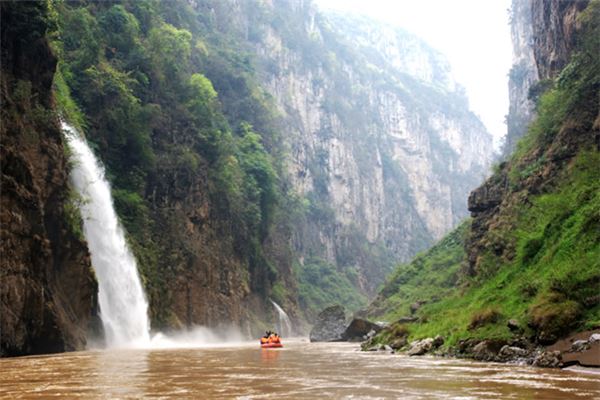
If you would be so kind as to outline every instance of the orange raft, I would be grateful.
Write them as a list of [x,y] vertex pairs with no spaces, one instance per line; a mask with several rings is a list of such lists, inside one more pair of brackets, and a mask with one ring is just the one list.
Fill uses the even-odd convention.
[[271,334],[269,337],[263,337],[260,339],[261,347],[264,348],[279,348],[283,347],[283,346],[278,335]]
[[280,348],[284,346],[279,342],[270,342],[272,343],[266,342],[268,343],[261,343],[261,348]]

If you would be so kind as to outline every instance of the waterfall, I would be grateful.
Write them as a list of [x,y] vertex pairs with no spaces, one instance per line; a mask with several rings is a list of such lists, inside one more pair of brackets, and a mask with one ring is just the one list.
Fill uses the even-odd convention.
[[92,263],[99,285],[99,295],[100,314],[106,337],[108,347],[118,347],[147,344],[149,340],[149,323],[147,313],[148,306],[138,273],[136,262],[129,248],[113,206],[110,186],[104,175],[104,168],[94,155],[86,142],[73,127],[63,122],[63,128],[68,145],[71,151],[71,160],[74,164],[70,176],[72,183],[83,200],[79,206],[83,218],[84,232],[90,250]]
[[292,332],[292,326],[291,321],[289,317],[285,312],[277,303],[270,299],[270,301],[273,305],[277,311],[279,320],[278,326],[278,330],[279,334],[283,337],[287,337],[291,336]]

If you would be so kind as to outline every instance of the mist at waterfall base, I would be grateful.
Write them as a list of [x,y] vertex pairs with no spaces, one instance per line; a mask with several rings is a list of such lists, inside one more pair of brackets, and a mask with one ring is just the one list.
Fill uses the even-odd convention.
[[[92,341],[87,345],[91,348],[156,348],[160,349],[177,348],[230,346],[247,342],[238,328],[231,326],[224,326],[214,329],[198,326],[182,331],[170,333],[157,333],[151,337],[148,315],[148,303],[145,296],[138,271],[136,261],[128,245],[114,208],[110,185],[106,179],[104,167],[94,154],[83,137],[75,128],[63,122],[62,126],[70,151],[70,160],[72,164],[70,179],[80,198],[78,204],[83,220],[83,230],[90,251],[92,263],[98,282],[98,294],[101,318],[105,336],[105,345]],[[281,307],[271,300],[279,316],[279,329],[287,328],[285,335],[291,334],[291,321]]]

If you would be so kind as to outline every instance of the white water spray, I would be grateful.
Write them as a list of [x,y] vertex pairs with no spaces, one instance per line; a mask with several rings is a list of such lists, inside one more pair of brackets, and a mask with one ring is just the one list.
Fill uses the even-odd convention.
[[110,187],[104,175],[104,168],[94,155],[84,139],[69,124],[63,123],[63,129],[71,152],[74,163],[71,173],[71,179],[78,193],[85,200],[79,205],[84,222],[84,233],[88,243],[93,266],[99,285],[100,314],[108,347],[141,346],[149,344],[149,323],[147,313],[148,306],[138,273],[136,262],[128,246],[113,206]]
[[278,329],[280,334],[284,337],[288,337],[292,335],[292,326],[291,321],[289,317],[285,312],[277,303],[270,299],[270,301],[273,305],[277,311],[279,320],[279,325]]

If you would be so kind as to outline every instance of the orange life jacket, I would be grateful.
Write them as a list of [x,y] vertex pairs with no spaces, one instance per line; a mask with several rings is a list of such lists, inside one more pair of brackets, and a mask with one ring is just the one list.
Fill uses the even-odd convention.
[[261,344],[263,344],[267,343],[269,339],[264,337],[260,337],[262,338],[260,340]]

